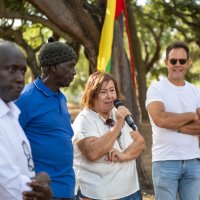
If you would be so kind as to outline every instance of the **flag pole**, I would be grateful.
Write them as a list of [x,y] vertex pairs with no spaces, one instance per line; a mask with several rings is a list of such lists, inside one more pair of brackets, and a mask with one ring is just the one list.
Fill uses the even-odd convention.
[[131,44],[130,33],[128,23],[128,18],[126,6],[125,0],[121,0],[123,1],[124,13],[126,28],[127,35],[128,41],[129,50],[130,54],[130,58],[131,70],[133,85],[133,86],[136,92],[136,81],[135,72],[135,68],[132,55],[133,55],[132,52]]

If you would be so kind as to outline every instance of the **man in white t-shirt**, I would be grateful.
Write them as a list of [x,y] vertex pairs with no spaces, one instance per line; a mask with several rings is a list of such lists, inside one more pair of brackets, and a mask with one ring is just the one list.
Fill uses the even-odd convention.
[[47,173],[42,172],[35,175],[30,146],[28,141],[18,121],[18,117],[20,112],[16,105],[11,101],[16,99],[19,95],[24,86],[24,77],[26,69],[26,60],[24,55],[16,44],[5,41],[0,41],[0,200],[47,200],[51,198],[51,191],[49,186],[50,182],[50,179]]
[[166,50],[166,58],[165,63],[168,70],[168,76],[160,81],[151,85],[147,92],[146,106],[150,117],[150,121],[152,126],[153,136],[152,159],[153,163],[152,168],[153,181],[156,198],[156,200],[175,200],[178,192],[180,200],[200,200],[200,150],[199,146],[200,124],[200,92],[198,88],[185,80],[185,75],[189,67],[190,62],[189,55],[189,48],[185,43],[177,41],[169,45]]

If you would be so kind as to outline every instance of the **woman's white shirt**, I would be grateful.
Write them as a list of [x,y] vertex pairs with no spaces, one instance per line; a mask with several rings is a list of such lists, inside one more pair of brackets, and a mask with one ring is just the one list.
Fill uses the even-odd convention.
[[[135,160],[124,162],[113,162],[107,161],[105,156],[95,161],[90,161],[82,154],[77,146],[77,142],[85,138],[94,136],[99,137],[103,136],[109,129],[102,119],[99,114],[89,109],[83,109],[79,114],[75,120],[73,124],[74,134],[73,142],[74,146],[74,168],[76,176],[76,190],[79,186],[83,195],[91,198],[100,199],[116,199],[124,197],[129,195],[139,190],[139,186]],[[123,148],[126,149],[133,141],[130,135],[131,129],[125,122],[125,126],[122,129],[120,138]],[[117,140],[112,147],[120,151],[121,151],[120,147]],[[116,116],[116,111],[115,107],[112,111],[113,120],[115,120]]]

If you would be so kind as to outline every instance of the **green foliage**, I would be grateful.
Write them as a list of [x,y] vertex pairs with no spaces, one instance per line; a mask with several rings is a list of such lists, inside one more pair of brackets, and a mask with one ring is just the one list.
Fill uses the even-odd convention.
[[32,73],[30,68],[27,68],[27,70],[25,76],[25,84],[31,83],[33,80],[33,78]]
[[[199,56],[200,39],[199,35],[200,31],[200,5],[199,0],[147,0],[145,5],[139,7],[136,0],[131,0],[134,10],[138,34],[140,41],[142,52],[142,57],[146,67],[147,67],[159,46],[160,48],[158,58],[152,64],[147,75],[147,85],[153,80],[158,80],[161,76],[165,76],[167,73],[166,67],[163,67],[163,54],[167,45],[174,40],[181,40],[186,42],[189,44],[191,51],[191,61],[192,59],[191,67],[186,77],[186,79],[196,84],[199,84],[200,75],[199,65],[200,67],[200,54]],[[23,38],[28,45],[29,45],[37,52],[41,44],[47,41],[48,37],[53,35],[53,32],[49,29],[38,23],[23,19],[18,20],[11,18],[12,19],[2,17],[0,21],[0,28],[7,30],[17,30],[23,33]],[[73,82],[70,87],[64,90],[68,97],[69,101],[76,102],[80,101],[81,94],[88,76],[88,60],[85,58],[82,47],[76,69],[77,73]],[[25,0],[3,0],[7,13],[18,13],[26,15],[32,15],[44,18],[46,17]],[[30,70],[27,74],[27,80],[28,82],[32,80]],[[91,5],[96,3],[99,1],[93,0],[87,0]],[[127,48],[127,39],[125,39],[126,46]]]
[[32,25],[27,24],[20,27],[22,32],[23,32],[23,37],[26,41],[28,45],[32,46],[34,49],[40,47],[40,45],[41,45],[46,42],[49,37],[52,36],[52,31],[49,29],[40,24],[30,24]]
[[22,0],[3,0],[3,1],[5,5],[9,12],[10,11],[18,11],[19,12],[24,10],[24,1]]
[[185,41],[190,46],[191,52],[191,57],[192,63],[187,75],[185,79],[197,85],[200,79],[199,62],[199,49],[200,45],[199,41],[200,23],[200,5],[197,0],[192,0],[188,1],[182,0],[171,0],[167,1],[159,0],[150,0],[143,6],[134,6],[135,15],[138,31],[138,35],[140,39],[142,50],[142,56],[146,67],[147,67],[158,47],[160,46],[159,58],[151,67],[147,75],[147,85],[148,87],[152,80],[157,80],[161,77],[167,75],[167,70],[164,66],[160,59],[163,60],[166,47],[170,42],[177,40]]
[[196,85],[200,86],[200,59],[199,60],[200,56],[200,52],[198,47],[197,49],[197,46],[193,44],[194,45],[190,45],[190,52],[191,50],[190,56],[191,62],[189,70],[187,74],[186,75],[186,81],[187,79],[190,83],[191,82]]
[[183,35],[187,42],[195,41],[195,42],[199,43],[198,34],[199,36],[200,29],[200,25],[199,27],[200,21],[200,5],[199,0],[192,0],[188,1],[182,0],[165,1],[159,0],[151,0],[151,4],[156,6],[162,9],[163,17],[161,18],[163,22],[176,29]]

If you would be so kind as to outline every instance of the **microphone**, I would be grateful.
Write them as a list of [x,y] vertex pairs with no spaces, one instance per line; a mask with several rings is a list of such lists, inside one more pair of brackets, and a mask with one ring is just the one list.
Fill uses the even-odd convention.
[[[137,126],[136,126],[134,121],[133,118],[129,115],[128,114],[125,118],[125,120],[130,127],[135,131],[137,128]],[[115,99],[114,101],[114,105],[117,109],[119,106],[123,106],[122,101],[118,99]]]

